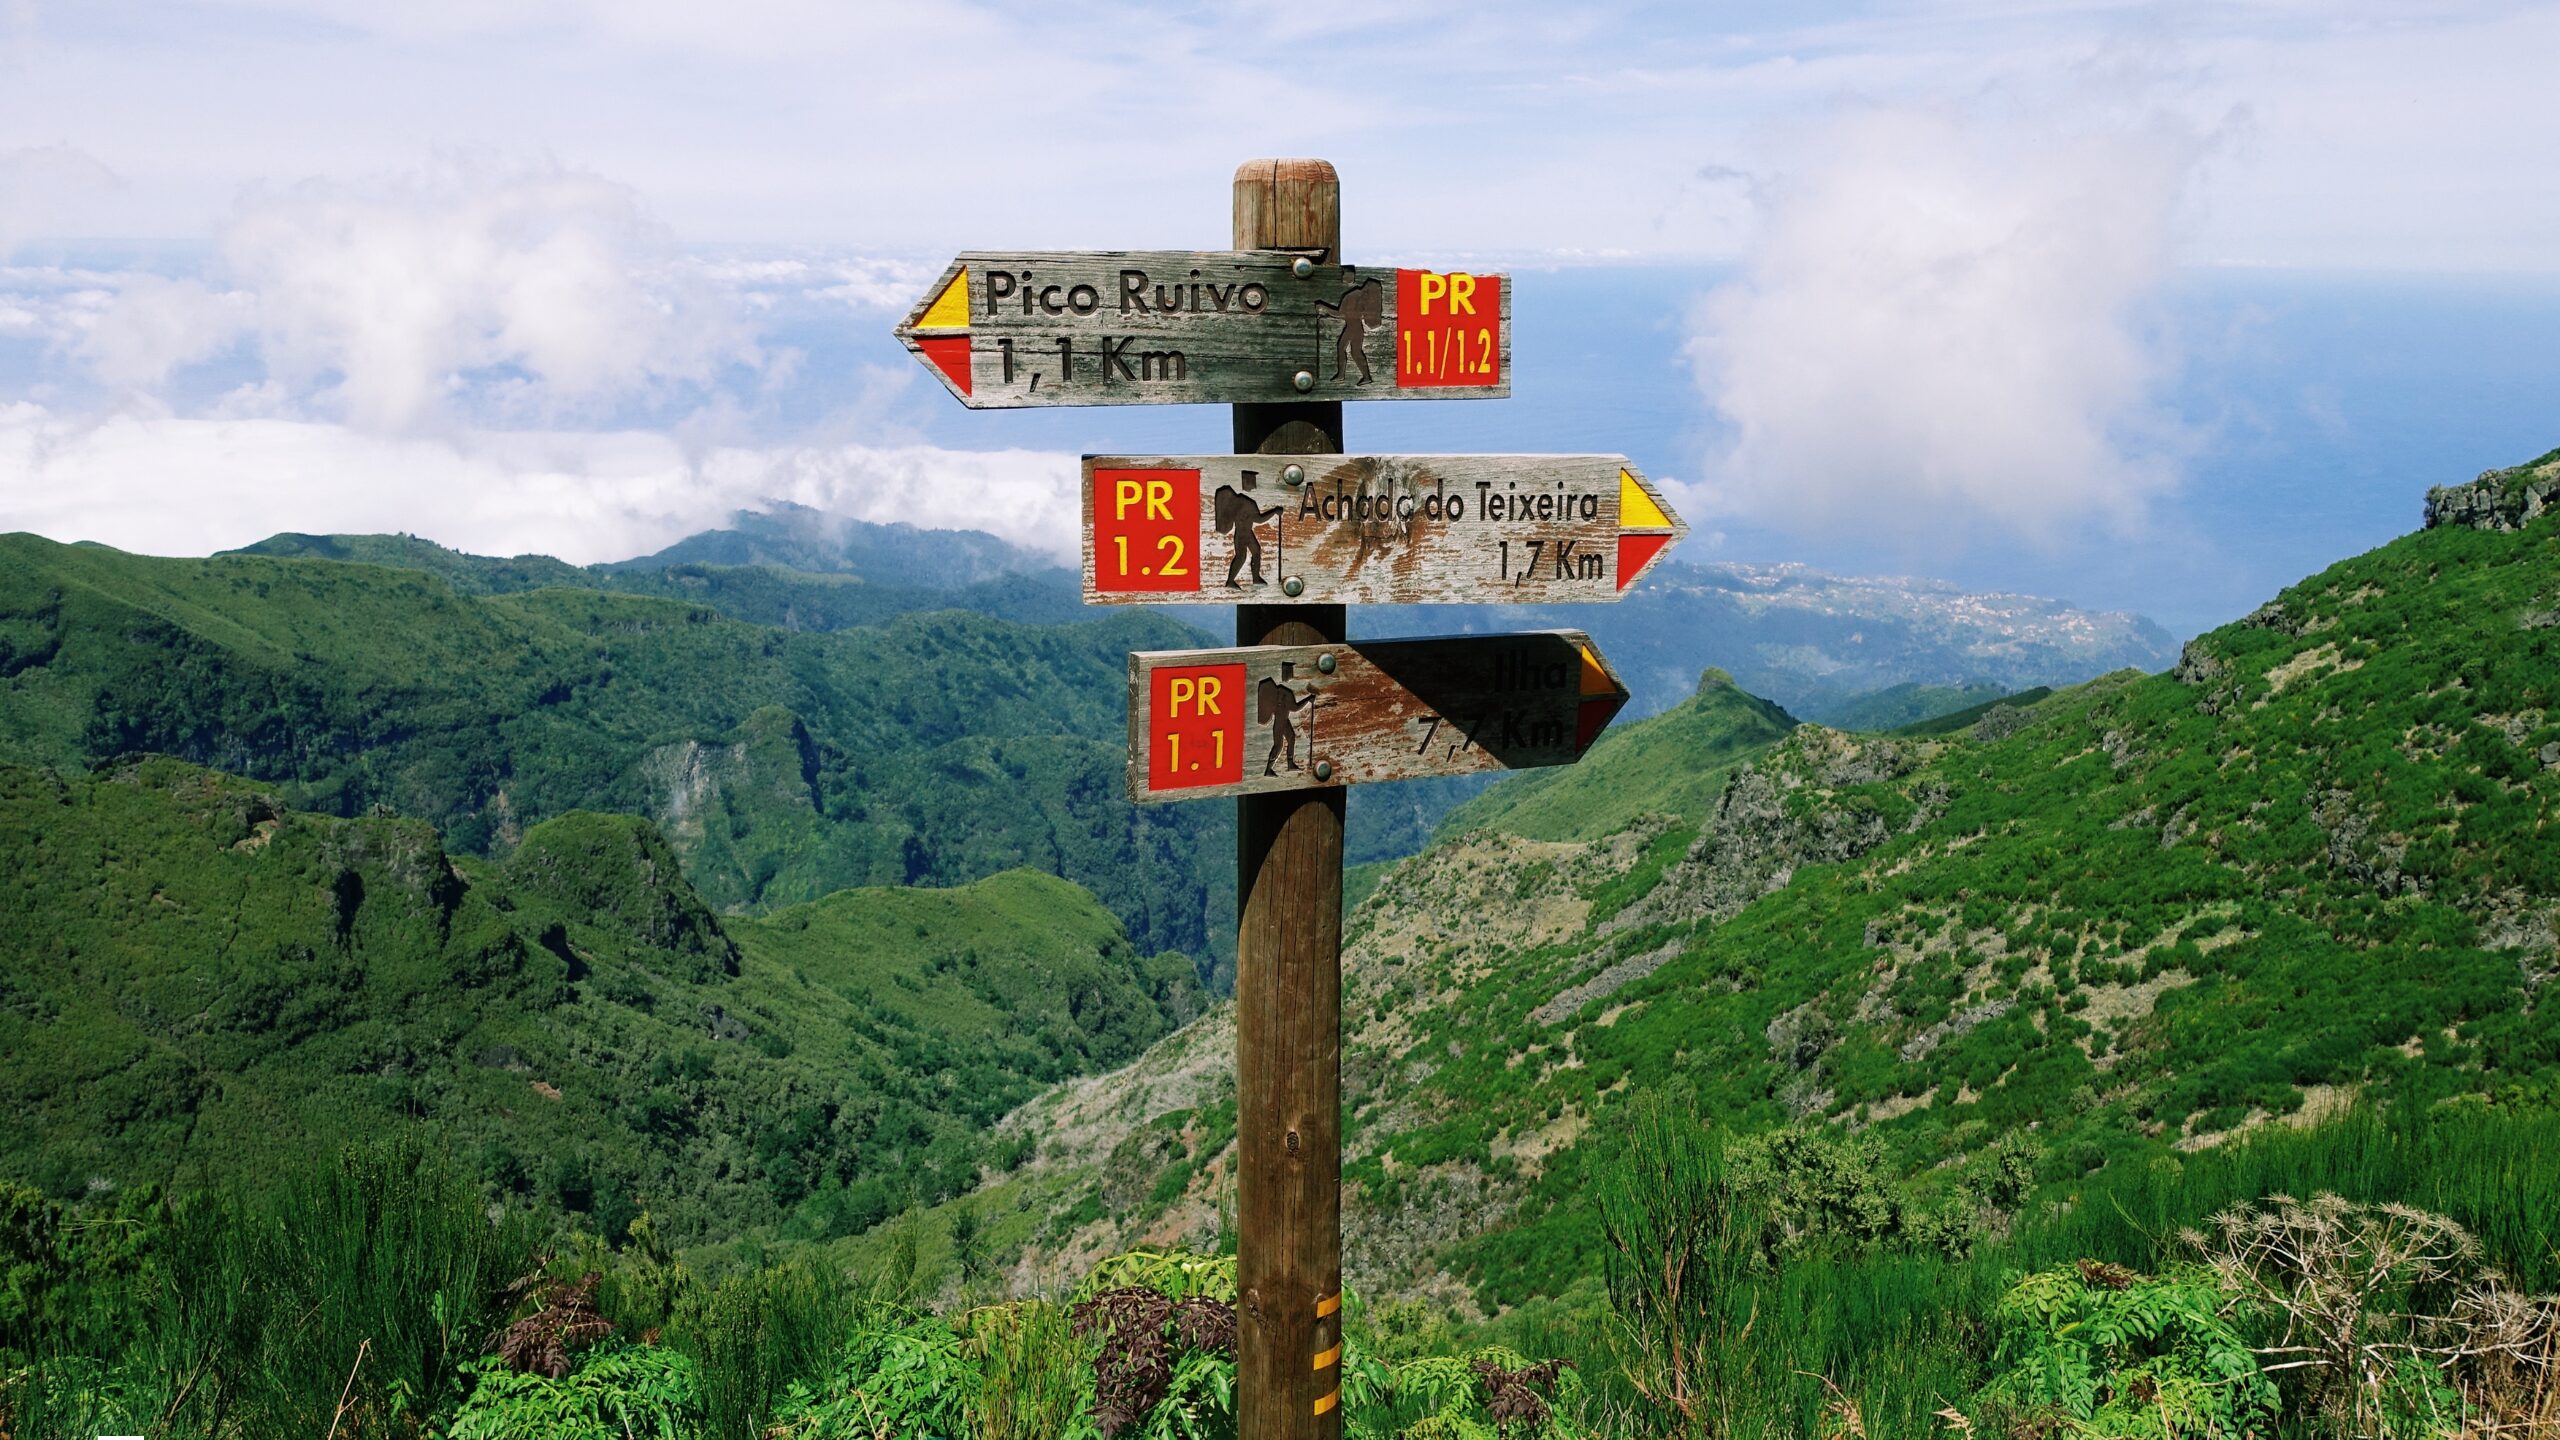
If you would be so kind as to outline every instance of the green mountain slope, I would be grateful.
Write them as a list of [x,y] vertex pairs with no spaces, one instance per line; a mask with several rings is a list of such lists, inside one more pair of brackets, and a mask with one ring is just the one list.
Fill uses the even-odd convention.
[[[1640,725],[1577,767],[1587,807],[1544,804],[1559,782],[1508,782],[1480,801],[1490,822],[1512,804],[1526,834],[1469,826],[1386,874],[1352,920],[1346,957],[1347,1275],[1386,1292],[1468,1285],[1486,1303],[1557,1289],[1597,1267],[1587,1131],[1604,1097],[1648,1090],[1685,1098],[1739,1134],[1826,1124],[1866,1132],[1880,1165],[1951,1197],[2004,1136],[2026,1136],[2053,1186],[2112,1165],[2165,1165],[2247,1128],[2330,1114],[2350,1102],[2416,1109],[2443,1103],[2548,1107],[2560,1100],[2560,1013],[2547,1001],[2560,944],[2560,519],[2518,499],[2498,530],[2443,523],[2312,576],[2251,617],[2193,642],[2171,675],[2114,674],[1943,735],[1859,736],[1807,725],[1729,768],[1687,827],[1657,814],[1600,834],[1616,797],[1673,792],[1677,776]],[[1211,1234],[1229,1157],[1215,1128],[1142,1152],[1167,1175],[1124,1224],[1059,1206],[1102,1178],[1075,1168],[1146,1133],[1155,1116],[1210,1114],[1233,1041],[1214,1016],[1171,1037],[1126,1071],[1045,1096],[1007,1121],[1007,1133],[1070,1129],[1078,1145],[1007,1183],[1006,1194],[1053,1197],[1010,1223],[1046,1263],[1142,1235]],[[2468,515],[2466,491],[2430,514]]]
[[532,827],[502,866],[448,854],[432,828],[413,819],[323,817],[287,808],[279,789],[153,758],[85,775],[0,765],[0,1172],[74,1195],[96,1183],[258,1181],[346,1141],[421,1122],[441,1128],[493,1185],[586,1212],[608,1234],[645,1206],[679,1237],[728,1236],[758,1225],[836,1234],[966,1186],[985,1159],[984,1126],[1045,1083],[1128,1059],[1204,1002],[1181,956],[1141,959],[1112,915],[1071,884],[1031,872],[1003,873],[954,890],[852,890],[751,920],[718,917],[681,878],[674,854],[650,825],[628,817],[575,812]]
[[1708,669],[1690,700],[1660,715],[1604,733],[1578,764],[1511,777],[1455,811],[1439,827],[1443,837],[1482,827],[1539,840],[1592,840],[1621,832],[1646,814],[1675,817],[1693,828],[1710,810],[1732,761],[1782,740],[1798,723],[1781,708],[1742,691],[1723,670]]
[[1936,685],[1908,682],[1861,695],[1830,708],[1823,721],[1839,729],[1866,731],[1894,729],[1917,724],[2002,699],[2008,692],[2005,687],[1982,682],[1953,685]]
[[705,604],[568,588],[467,594],[431,570],[299,558],[156,559],[20,536],[0,537],[0,757],[65,766],[154,751],[277,784],[290,805],[351,816],[382,806],[435,823],[460,851],[504,855],[531,824],[579,808],[639,813],[661,823],[705,898],[722,910],[767,908],[863,884],[954,884],[1025,864],[1086,884],[1127,921],[1141,946],[1209,956],[1232,948],[1224,926],[1209,923],[1231,893],[1224,807],[1129,808],[1120,794],[1125,652],[1189,644],[1190,633],[1160,618],[1128,613],[1074,626],[1032,626],[951,611],[901,615],[873,628],[802,634],[740,622]]

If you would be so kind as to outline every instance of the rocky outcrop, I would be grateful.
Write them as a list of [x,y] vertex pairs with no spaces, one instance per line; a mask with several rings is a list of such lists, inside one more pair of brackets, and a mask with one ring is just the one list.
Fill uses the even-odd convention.
[[1603,934],[1657,923],[1728,919],[1760,896],[1785,887],[1799,865],[1844,862],[1885,843],[1893,834],[1883,815],[1871,803],[1790,804],[1798,792],[1828,790],[1897,779],[1914,769],[1925,754],[1920,744],[1852,735],[1806,724],[1762,760],[1733,774],[1698,840],[1655,889],[1601,928]]
[[2187,642],[2171,672],[2172,678],[2182,684],[2193,686],[2205,685],[2227,673],[2229,664],[2204,644],[2204,637],[2198,637]]
[[2431,488],[2426,494],[2424,520],[2426,528],[2457,525],[2489,531],[2517,531],[2544,514],[2560,509],[2560,451],[2527,465],[2487,471],[2469,484]]
[[2424,878],[2404,869],[2410,839],[2387,831],[2376,819],[2370,806],[2360,804],[2350,792],[2332,787],[2316,797],[2305,797],[2316,824],[2325,837],[2328,860],[2333,867],[2384,898],[2397,894],[2423,894]]
[[1571,1017],[1592,1000],[1604,998],[1629,984],[1646,977],[1683,952],[1684,944],[1676,939],[1645,953],[1617,961],[1596,975],[1563,991],[1532,1012],[1532,1018],[1542,1024],[1553,1025]]

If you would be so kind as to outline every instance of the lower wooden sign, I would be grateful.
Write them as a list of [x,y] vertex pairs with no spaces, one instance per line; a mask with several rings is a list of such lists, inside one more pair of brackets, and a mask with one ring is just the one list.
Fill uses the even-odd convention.
[[1128,794],[1139,804],[1574,763],[1627,701],[1626,687],[1582,631],[1544,631],[1350,644],[1135,653],[1130,656]]

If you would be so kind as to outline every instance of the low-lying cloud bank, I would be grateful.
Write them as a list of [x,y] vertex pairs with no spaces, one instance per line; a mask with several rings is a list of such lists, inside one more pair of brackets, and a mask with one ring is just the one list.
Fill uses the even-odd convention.
[[158,554],[197,554],[247,544],[276,532],[415,533],[454,548],[485,554],[545,553],[580,564],[630,558],[723,523],[733,511],[779,500],[865,520],[982,531],[1071,565],[1076,560],[1075,456],[1022,450],[963,452],[924,446],[716,446],[691,454],[665,433],[638,431],[469,431],[437,436],[385,436],[330,422],[265,418],[209,419],[140,412],[84,421],[21,402],[0,405],[0,526]]

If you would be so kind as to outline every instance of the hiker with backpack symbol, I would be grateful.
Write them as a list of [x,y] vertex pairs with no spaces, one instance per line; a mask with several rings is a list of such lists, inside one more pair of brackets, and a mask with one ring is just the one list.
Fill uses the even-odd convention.
[[1217,532],[1231,536],[1231,556],[1225,584],[1230,588],[1243,588],[1236,578],[1249,559],[1252,582],[1257,586],[1266,584],[1262,569],[1262,548],[1257,526],[1281,514],[1281,507],[1264,508],[1249,492],[1256,487],[1257,473],[1249,470],[1241,473],[1242,490],[1222,484],[1215,493],[1213,514]]
[[1315,706],[1318,695],[1312,685],[1302,698],[1286,682],[1294,677],[1294,662],[1283,661],[1279,679],[1265,677],[1257,688],[1257,722],[1271,725],[1272,745],[1266,759],[1265,776],[1275,776],[1274,763],[1285,755],[1287,765],[1292,771],[1300,769],[1295,757],[1296,728],[1292,717],[1297,710]]

